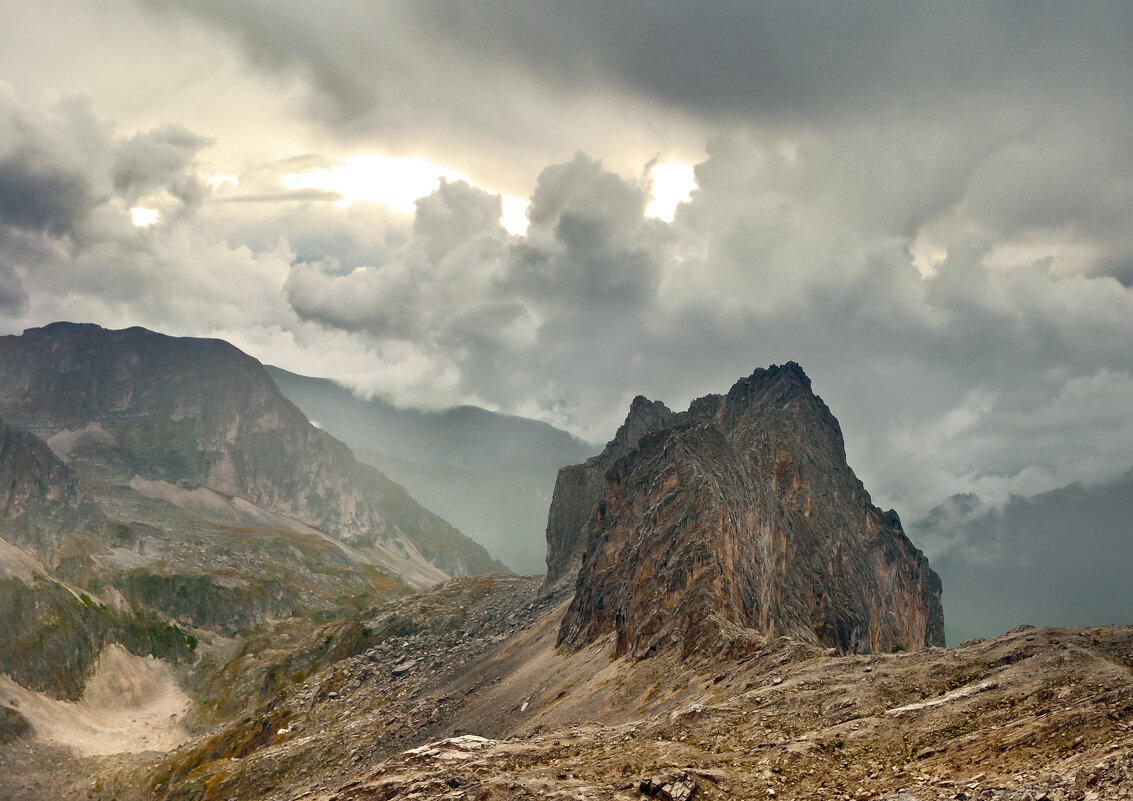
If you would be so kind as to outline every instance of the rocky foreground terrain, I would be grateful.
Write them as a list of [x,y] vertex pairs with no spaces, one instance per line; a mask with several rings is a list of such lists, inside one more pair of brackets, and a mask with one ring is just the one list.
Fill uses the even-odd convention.
[[[539,595],[539,580],[499,575],[458,579],[357,616],[345,628],[329,629],[310,645],[323,656],[298,665],[283,690],[235,724],[172,753],[79,779],[58,798],[260,799],[338,801],[370,799],[616,799],[665,798],[910,799],[1117,799],[1133,797],[1133,628],[1043,629],[1023,627],[993,639],[903,653],[841,656],[789,637],[766,640],[742,659],[682,658],[674,651],[647,659],[614,658],[612,635],[570,655],[554,647],[566,599]],[[0,793],[15,798],[25,789],[0,781]]]

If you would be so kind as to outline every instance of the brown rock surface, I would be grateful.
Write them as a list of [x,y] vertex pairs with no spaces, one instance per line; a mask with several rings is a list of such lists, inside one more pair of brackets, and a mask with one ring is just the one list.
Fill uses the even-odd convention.
[[[904,534],[896,513],[878,510],[846,462],[840,427],[797,364],[760,370],[736,383],[727,395],[699,398],[686,413],[657,418],[636,429],[647,433],[634,446],[628,436],[614,442],[582,472],[592,479],[595,469],[612,460],[600,500],[587,511],[576,594],[559,630],[559,643],[575,650],[607,633],[616,633],[616,654],[642,655],[677,645],[685,655],[712,651],[751,637],[751,629],[766,637],[787,635],[849,653],[915,649],[944,643],[940,580]],[[549,539],[549,566],[570,559],[569,538]]]
[[546,584],[548,588],[563,583],[571,583],[575,580],[582,552],[586,543],[585,528],[589,518],[604,492],[607,471],[621,458],[636,448],[641,436],[662,429],[674,415],[663,403],[650,401],[642,396],[636,396],[625,421],[601,453],[580,464],[562,467],[559,471],[548,514],[547,533],[547,571]]
[[[111,770],[92,784],[91,799],[308,799],[350,801],[385,799],[638,799],[643,784],[695,784],[694,798],[1037,801],[1133,798],[1133,628],[1107,626],[1088,629],[1023,629],[956,649],[930,648],[908,653],[840,656],[792,638],[777,638],[734,660],[682,660],[675,650],[648,659],[610,658],[611,636],[571,654],[553,644],[562,608],[527,577],[460,578],[319,632],[310,647],[322,655],[316,673],[301,672],[256,712],[169,755],[152,767]],[[394,676],[409,659],[415,667]]]

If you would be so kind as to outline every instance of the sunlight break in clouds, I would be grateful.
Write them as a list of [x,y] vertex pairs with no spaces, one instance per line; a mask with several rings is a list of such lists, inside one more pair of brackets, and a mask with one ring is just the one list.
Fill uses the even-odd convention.
[[652,187],[649,204],[646,209],[646,215],[672,223],[677,205],[688,200],[692,191],[696,188],[693,166],[677,161],[668,161],[653,165],[649,173],[652,183]]
[[344,208],[359,200],[378,203],[400,213],[413,214],[417,200],[431,194],[438,188],[441,177],[451,181],[464,181],[496,194],[501,194],[503,210],[501,224],[511,234],[522,234],[527,228],[526,212],[528,200],[499,193],[478,184],[460,171],[415,156],[397,157],[378,154],[346,158],[344,162],[329,168],[289,174],[283,177],[283,183],[289,189],[317,189],[339,193],[343,198],[335,204],[340,208]]
[[132,223],[137,227],[146,227],[159,223],[161,216],[159,210],[139,207],[130,208],[130,212]]

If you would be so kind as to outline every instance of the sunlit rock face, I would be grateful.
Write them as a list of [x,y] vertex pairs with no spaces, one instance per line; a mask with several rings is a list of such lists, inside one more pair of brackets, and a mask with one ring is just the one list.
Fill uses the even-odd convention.
[[282,395],[260,362],[221,340],[167,337],[138,327],[114,332],[94,325],[58,323],[0,339],[0,411],[10,423],[34,432],[71,462],[97,465],[112,481],[126,483],[134,475],[183,487],[204,487],[301,521],[350,544],[378,546],[427,561],[448,575],[496,571],[503,567],[446,522],[418,505],[405,490],[374,469],[356,462],[347,446],[316,428]]
[[[617,654],[643,655],[677,646],[687,655],[714,650],[739,637],[787,635],[849,653],[890,651],[945,644],[939,578],[904,534],[896,512],[879,510],[847,464],[840,427],[797,363],[757,371],[736,383],[726,396],[712,395],[694,401],[687,413],[643,415],[648,402],[638,399],[620,434],[592,464],[605,465],[599,497],[585,509],[569,508],[569,513],[585,520],[575,541],[548,533],[549,561],[564,576],[577,567],[576,595],[560,627],[558,643],[574,650],[612,631]],[[574,495],[555,499],[561,508],[591,501],[582,481],[564,487]],[[573,474],[595,478],[582,465]],[[559,508],[557,520],[566,520],[568,511]]]

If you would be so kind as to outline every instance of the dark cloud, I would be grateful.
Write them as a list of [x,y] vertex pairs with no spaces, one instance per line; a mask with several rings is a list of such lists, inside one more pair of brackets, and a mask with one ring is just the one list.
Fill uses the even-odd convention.
[[26,145],[12,150],[0,159],[0,222],[26,231],[60,237],[73,234],[93,206],[90,187],[84,176],[53,160],[32,146]]
[[414,219],[414,235],[432,263],[436,264],[457,246],[480,234],[495,236],[502,234],[500,223],[502,208],[501,198],[472,187],[463,181],[449,182],[442,178],[437,191],[417,201]]
[[942,577],[948,640],[951,645],[973,636],[993,636],[1020,624],[1075,626],[1104,623],[1129,624],[1133,618],[1133,586],[1126,575],[1133,553],[1133,471],[1116,480],[1093,486],[1075,484],[1032,497],[1013,496],[1003,504],[987,504],[974,495],[956,496],[935,509],[923,520],[908,528],[919,542],[944,549],[931,557],[933,565]]
[[166,192],[180,203],[183,210],[192,209],[200,205],[207,193],[207,188],[191,168],[198,153],[211,144],[211,140],[197,135],[181,126],[164,126],[153,130],[139,133],[117,145],[110,166],[110,177],[114,191],[131,207],[156,192]]
[[525,94],[513,77],[535,82],[541,91],[563,101],[600,94],[633,98],[706,120],[796,127],[847,119],[905,117],[961,120],[968,127],[1032,126],[1054,105],[1069,119],[1086,114],[1092,123],[1127,118],[1128,109],[1101,105],[1102,98],[1129,97],[1133,66],[1127,44],[1133,36],[1133,11],[1119,4],[1103,4],[1082,12],[1059,3],[1004,3],[956,8],[940,3],[879,1],[849,5],[828,2],[774,3],[725,0],[692,6],[681,2],[573,3],[568,9],[547,0],[521,3],[497,0],[468,5],[442,2],[360,4],[346,1],[315,6],[295,1],[232,4],[209,0],[151,4],[189,14],[237,38],[257,65],[274,72],[293,70],[307,75],[330,124],[406,125],[407,121],[460,123],[462,131],[491,128],[494,135],[528,126],[523,109],[508,102]]
[[0,259],[0,315],[15,317],[27,312],[29,299],[25,290],[21,279],[11,265]]
[[654,296],[660,276],[660,247],[666,238],[661,226],[653,226],[644,219],[647,189],[603,169],[599,162],[579,154],[571,162],[546,168],[540,175],[527,213],[530,223],[526,238],[514,247],[509,279],[521,290],[554,305],[557,310],[582,307],[605,308],[615,304],[623,314]]

